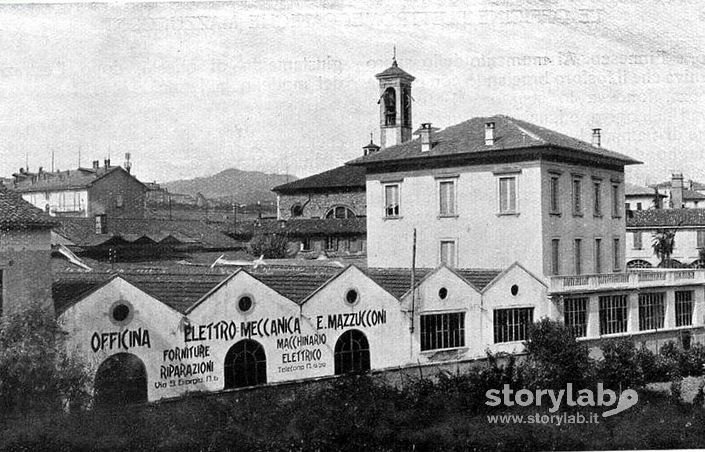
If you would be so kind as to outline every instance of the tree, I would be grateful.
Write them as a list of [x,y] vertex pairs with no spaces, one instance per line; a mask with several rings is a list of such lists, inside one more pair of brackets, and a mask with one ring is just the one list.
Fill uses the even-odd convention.
[[88,395],[87,389],[88,374],[84,365],[77,359],[67,354],[65,350],[65,341],[66,333],[62,331],[53,314],[37,303],[32,303],[26,309],[11,313],[6,313],[0,322],[0,407],[1,414],[27,414],[40,411],[44,412],[63,409],[66,403],[70,406],[87,401]]
[[531,326],[526,344],[527,360],[524,369],[524,377],[530,386],[544,388],[564,388],[568,382],[580,386],[589,379],[590,369],[590,362],[588,350],[586,345],[577,341],[571,329],[561,322],[544,318]]
[[661,260],[659,267],[669,268],[671,265],[671,258],[675,245],[675,235],[676,231],[672,229],[659,229],[653,234],[652,241],[652,247],[656,256]]
[[258,234],[253,237],[249,244],[249,253],[255,256],[264,256],[264,258],[274,259],[287,257],[288,253],[288,238],[286,234]]

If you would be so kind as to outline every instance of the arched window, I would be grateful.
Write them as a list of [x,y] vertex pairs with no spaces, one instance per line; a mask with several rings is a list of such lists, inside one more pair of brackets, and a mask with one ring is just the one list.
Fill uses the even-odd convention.
[[349,330],[340,336],[335,346],[334,356],[335,364],[335,374],[343,374],[353,372],[364,372],[370,370],[370,354],[368,341],[365,335],[361,332],[357,330]]
[[690,264],[691,269],[692,268],[705,268],[705,260],[701,259],[699,259],[694,261]]
[[402,126],[407,127],[411,127],[411,103],[412,99],[409,87],[402,87]]
[[264,349],[260,343],[247,339],[238,342],[231,347],[227,353],[225,359],[225,389],[252,386],[266,383],[266,358]]
[[145,366],[141,359],[131,353],[118,353],[107,358],[99,367],[96,373],[94,386],[95,402],[97,406],[122,405],[147,402],[147,376]]
[[390,87],[385,90],[383,95],[384,109],[384,116],[385,126],[392,126],[396,125],[396,93],[393,87]]
[[299,203],[295,203],[295,204],[291,206],[291,216],[294,217],[299,217],[303,215],[303,206]]
[[642,260],[636,259],[638,260],[633,260],[628,262],[627,264],[627,268],[652,268],[652,266],[648,261]]
[[349,218],[355,218],[356,216],[354,211],[348,207],[344,206],[333,206],[326,214],[326,218],[330,219],[331,218],[336,218],[340,219]]

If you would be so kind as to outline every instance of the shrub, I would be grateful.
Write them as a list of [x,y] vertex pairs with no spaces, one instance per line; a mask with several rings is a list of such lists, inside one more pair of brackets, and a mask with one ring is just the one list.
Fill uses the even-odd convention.
[[83,364],[75,358],[66,354],[64,344],[65,334],[60,328],[53,314],[39,304],[32,304],[26,309],[5,315],[0,323],[0,400],[3,408],[0,412],[6,415],[40,412],[44,413],[62,409],[65,403],[71,405],[82,404],[88,397],[86,386],[88,375]]
[[568,382],[581,387],[586,381],[590,372],[590,362],[588,350],[586,345],[578,342],[570,329],[560,322],[544,318],[530,327],[526,348],[528,355],[527,360],[523,367],[523,372],[529,386],[537,388],[564,388]]
[[270,259],[285,258],[288,254],[288,238],[286,234],[260,234],[253,237],[248,246],[248,249],[251,254],[258,257],[263,256]]
[[633,341],[629,338],[620,338],[622,339],[606,340],[601,344],[601,348],[603,355],[603,360],[598,363],[598,375],[606,387],[616,389],[640,387],[644,382],[644,377],[637,358],[637,351]]

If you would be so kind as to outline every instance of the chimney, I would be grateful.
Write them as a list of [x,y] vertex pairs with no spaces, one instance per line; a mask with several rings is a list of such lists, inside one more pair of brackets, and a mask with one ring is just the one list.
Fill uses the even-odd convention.
[[439,130],[438,128],[433,128],[430,123],[422,123],[420,128],[413,135],[419,135],[421,140],[421,151],[426,152],[430,151],[433,146],[433,132]]
[[671,194],[671,202],[672,208],[677,209],[683,208],[683,175],[680,173],[672,173]]
[[110,159],[108,158],[106,159],[104,159],[104,166],[106,169],[109,168],[110,164]]
[[485,145],[488,146],[493,146],[495,142],[495,123],[493,122],[486,122],[485,125]]
[[94,170],[97,170],[99,167],[99,160],[95,160],[91,163],[94,165],[92,165]]
[[601,129],[599,128],[593,128],[592,131],[592,145],[596,147],[601,147]]
[[125,153],[125,159],[124,166],[125,170],[129,173],[131,173],[131,160],[130,162],[131,157],[131,153]]

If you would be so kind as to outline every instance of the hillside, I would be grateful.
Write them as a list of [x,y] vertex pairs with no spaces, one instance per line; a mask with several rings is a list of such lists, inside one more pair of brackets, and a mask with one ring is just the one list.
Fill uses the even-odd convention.
[[223,199],[240,203],[252,203],[276,200],[276,196],[270,189],[275,186],[296,180],[296,176],[272,174],[253,171],[243,171],[231,168],[210,176],[184,180],[178,180],[159,184],[170,192],[195,195],[200,192],[207,198],[216,199]]

